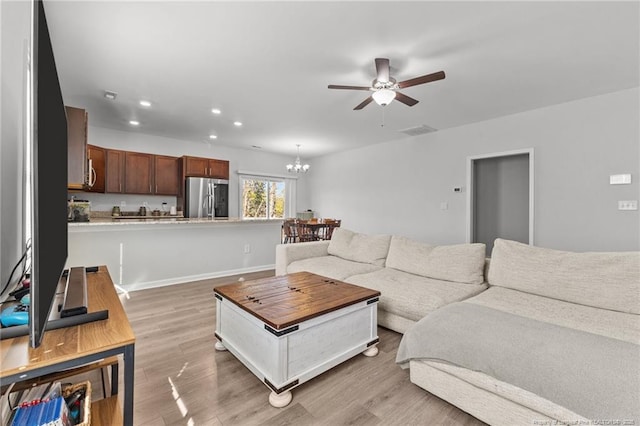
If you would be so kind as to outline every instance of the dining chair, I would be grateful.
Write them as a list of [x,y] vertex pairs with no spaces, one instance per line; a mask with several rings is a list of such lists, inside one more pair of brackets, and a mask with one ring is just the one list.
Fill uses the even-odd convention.
[[336,227],[340,227],[341,223],[341,220],[331,219],[326,219],[324,220],[325,226],[321,235],[321,239],[326,240],[330,240],[332,237],[333,232]]
[[317,234],[314,233],[313,228],[307,225],[308,221],[300,220],[296,223],[298,242],[304,242],[313,241],[317,240]]
[[295,219],[285,219],[282,226],[282,236],[283,234],[282,243],[284,244],[297,242],[298,236],[296,224],[297,220]]

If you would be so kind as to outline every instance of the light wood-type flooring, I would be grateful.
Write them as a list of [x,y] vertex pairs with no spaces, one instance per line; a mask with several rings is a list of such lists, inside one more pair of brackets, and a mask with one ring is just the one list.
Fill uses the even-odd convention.
[[[407,425],[484,425],[480,421],[411,383],[408,370],[403,370],[394,362],[401,335],[379,326],[379,355],[371,358],[359,355],[292,390],[293,400],[287,407],[279,409],[271,407],[268,402],[269,389],[229,352],[214,351],[215,301],[212,290],[214,286],[236,282],[240,275],[133,292],[121,298],[136,336],[134,425]],[[243,275],[244,279],[272,276],[273,270]],[[93,387],[99,397],[100,382],[92,378]]]

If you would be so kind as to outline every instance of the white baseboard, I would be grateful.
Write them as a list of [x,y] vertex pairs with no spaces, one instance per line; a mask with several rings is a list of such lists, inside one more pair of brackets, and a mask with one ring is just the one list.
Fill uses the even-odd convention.
[[128,284],[123,285],[119,287],[128,292],[161,287],[178,284],[182,284],[190,282],[229,276],[275,269],[275,264],[271,264],[231,270],[221,271],[217,271],[209,273],[194,275],[177,277],[161,280]]

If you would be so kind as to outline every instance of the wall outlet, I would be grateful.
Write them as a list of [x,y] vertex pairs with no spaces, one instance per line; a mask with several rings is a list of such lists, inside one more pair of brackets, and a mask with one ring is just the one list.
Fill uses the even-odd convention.
[[636,200],[627,200],[623,201],[618,201],[618,210],[638,210],[638,201]]
[[251,253],[251,245],[249,244],[245,244],[244,247],[244,254],[248,254]]

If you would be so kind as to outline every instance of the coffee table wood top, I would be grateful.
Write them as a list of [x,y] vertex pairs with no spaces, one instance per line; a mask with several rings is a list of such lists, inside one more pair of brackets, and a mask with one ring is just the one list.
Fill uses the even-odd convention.
[[280,330],[299,323],[341,308],[380,296],[380,292],[307,272],[301,272],[282,276],[272,277],[215,287],[213,292],[227,299],[275,329]]

